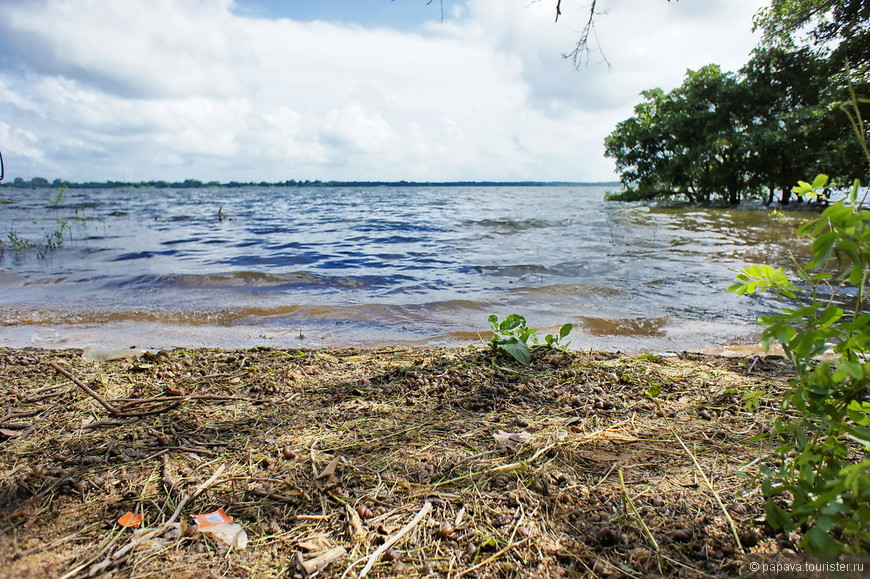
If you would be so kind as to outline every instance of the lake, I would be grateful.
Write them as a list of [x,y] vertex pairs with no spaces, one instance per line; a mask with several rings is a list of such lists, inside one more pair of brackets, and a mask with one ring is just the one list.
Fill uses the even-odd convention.
[[[774,215],[758,207],[708,208],[681,205],[604,202],[605,187],[595,186],[377,187],[262,187],[174,189],[70,189],[62,200],[54,199],[57,190],[0,189],[0,233],[5,244],[0,265],[0,346],[79,347],[93,342],[107,347],[142,346],[286,347],[416,345],[469,345],[487,328],[488,314],[523,313],[530,326],[550,332],[566,321],[575,324],[571,347],[637,351],[719,350],[757,342],[756,318],[777,308],[767,297],[738,297],[724,291],[734,281],[734,271],[751,263],[785,264],[796,247],[790,235],[805,214]],[[62,247],[45,250],[45,238],[60,227],[64,231]],[[12,239],[36,241],[37,247],[15,249]]]

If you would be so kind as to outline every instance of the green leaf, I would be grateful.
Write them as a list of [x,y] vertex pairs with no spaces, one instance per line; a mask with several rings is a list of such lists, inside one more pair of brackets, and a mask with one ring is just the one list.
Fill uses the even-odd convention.
[[833,527],[834,523],[833,519],[827,516],[822,516],[817,519],[816,523],[816,527],[825,532],[830,531]]
[[774,529],[784,529],[790,531],[794,529],[795,525],[790,515],[772,500],[768,500],[765,505],[766,522]]
[[522,315],[518,314],[510,314],[501,322],[500,327],[501,332],[509,332],[520,327],[524,327],[526,323],[525,319]]
[[836,232],[828,232],[817,237],[813,243],[812,249],[813,255],[812,259],[808,265],[810,269],[818,266],[827,261],[839,236]]
[[811,184],[804,181],[799,180],[797,186],[793,187],[792,192],[798,195],[804,195],[810,192],[814,189]]
[[530,349],[526,343],[521,341],[516,338],[511,338],[499,344],[499,347],[514,358],[522,365],[527,365],[530,363],[531,355]]
[[819,189],[824,187],[827,185],[829,177],[824,174],[818,174],[815,178],[812,184],[812,189]]
[[829,326],[841,318],[843,314],[843,310],[838,307],[831,305],[826,308],[819,316],[818,323],[823,326]]
[[807,551],[816,553],[833,554],[839,553],[842,549],[842,546],[831,538],[826,532],[817,527],[814,527],[808,531],[801,544]]
[[573,328],[573,324],[567,323],[561,326],[559,333],[559,340],[563,339],[569,335]]

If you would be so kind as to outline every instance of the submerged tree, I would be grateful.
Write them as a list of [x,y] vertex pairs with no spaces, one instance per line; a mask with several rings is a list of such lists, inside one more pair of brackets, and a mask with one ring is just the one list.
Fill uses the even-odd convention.
[[679,194],[693,201],[708,201],[718,196],[732,204],[737,203],[752,185],[748,168],[748,123],[746,87],[740,83],[735,75],[722,72],[718,65],[709,65],[697,71],[688,71],[683,85],[665,94],[661,89],[643,91],[645,101],[635,107],[635,116],[620,123],[605,141],[605,155],[615,159],[624,187],[636,197],[649,197]]
[[850,90],[866,95],[870,90],[867,66],[843,68],[832,60],[831,54],[809,45],[797,48],[781,42],[757,47],[750,61],[736,74],[722,72],[715,64],[688,73],[682,85],[668,93],[655,89],[642,92],[645,101],[635,107],[635,116],[623,122],[605,139],[606,155],[614,159],[626,191],[623,198],[643,198],[680,194],[696,202],[718,197],[735,204],[743,197],[766,192],[767,202],[772,202],[779,191],[782,203],[789,203],[793,184],[807,174],[823,172],[831,176],[831,187],[847,186],[861,161],[861,150],[854,146],[850,118],[839,109],[850,106],[866,106],[868,101],[850,101]]

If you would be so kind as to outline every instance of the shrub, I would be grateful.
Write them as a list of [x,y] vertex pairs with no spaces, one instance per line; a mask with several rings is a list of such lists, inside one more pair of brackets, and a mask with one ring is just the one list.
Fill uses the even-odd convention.
[[[810,261],[794,267],[799,280],[792,281],[783,269],[766,266],[750,266],[737,275],[738,283],[728,289],[741,294],[770,290],[789,305],[779,314],[761,318],[763,344],[778,342],[798,374],[782,400],[781,411],[769,435],[777,443],[775,463],[762,468],[762,491],[767,498],[766,511],[767,521],[773,528],[805,531],[800,545],[805,551],[827,553],[844,551],[863,552],[870,550],[870,371],[867,353],[870,346],[870,318],[866,293],[870,260],[870,211],[862,209],[864,200],[859,200],[860,182],[856,180],[849,196],[827,207],[819,217],[804,224],[797,233],[813,237]],[[824,190],[829,179],[821,174],[812,183],[800,182],[793,192],[812,198]]]

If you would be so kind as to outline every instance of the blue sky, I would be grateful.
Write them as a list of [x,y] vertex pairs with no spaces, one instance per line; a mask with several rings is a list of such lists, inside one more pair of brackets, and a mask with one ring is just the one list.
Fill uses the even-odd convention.
[[457,5],[456,0],[434,0],[430,3],[425,0],[309,0],[305,1],[259,0],[238,0],[232,11],[239,15],[266,18],[286,18],[308,22],[319,20],[336,23],[354,24],[375,27],[388,27],[406,30],[414,30],[429,22],[442,20],[442,7],[445,19],[449,10]]
[[445,0],[443,21],[439,3],[422,0],[349,0],[333,1],[221,0],[4,0],[0,25],[0,143],[8,178],[37,176],[78,181],[181,179],[257,181],[302,180],[613,180],[614,163],[603,157],[603,140],[619,121],[630,116],[642,89],[678,86],[686,71],[714,61],[733,71],[746,61],[757,39],[751,30],[751,18],[764,0],[600,0],[596,31],[608,64],[597,54],[578,72],[560,55],[571,49],[586,19],[587,2],[563,0],[563,17],[554,24],[554,0]]

